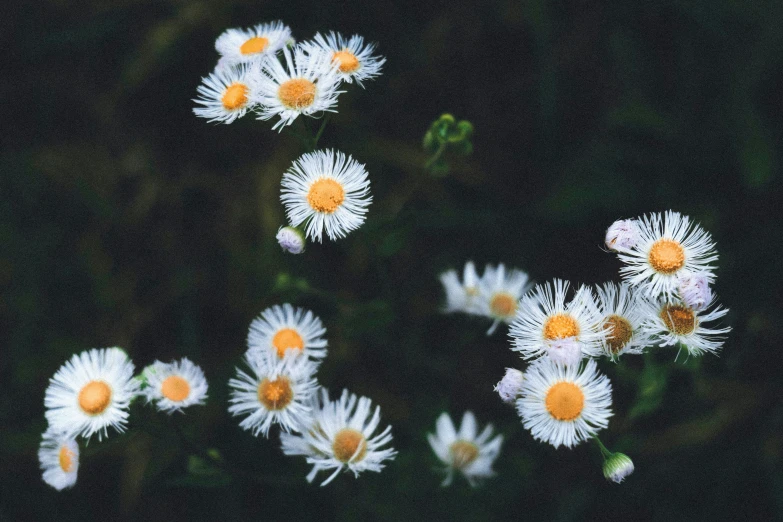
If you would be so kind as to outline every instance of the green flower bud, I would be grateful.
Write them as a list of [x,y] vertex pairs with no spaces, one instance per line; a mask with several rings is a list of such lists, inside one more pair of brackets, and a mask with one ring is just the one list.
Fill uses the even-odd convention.
[[606,479],[617,483],[621,483],[628,476],[633,473],[634,469],[633,461],[626,455],[621,453],[614,453],[604,461],[603,468],[603,473]]

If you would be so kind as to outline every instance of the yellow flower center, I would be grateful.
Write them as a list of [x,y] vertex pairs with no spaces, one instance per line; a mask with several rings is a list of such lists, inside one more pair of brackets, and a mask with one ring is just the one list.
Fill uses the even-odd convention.
[[272,340],[272,343],[276,350],[279,357],[283,358],[287,349],[295,349],[299,351],[302,351],[304,347],[304,341],[297,331],[289,328],[285,328],[278,331],[274,336]]
[[350,51],[345,49],[343,50],[334,52],[332,59],[333,62],[339,63],[339,70],[343,73],[348,73],[355,72],[359,68],[360,64],[356,56]]
[[358,462],[364,459],[367,451],[367,443],[366,439],[362,433],[356,430],[348,428],[344,428],[335,435],[334,441],[332,447],[335,457],[340,461],[344,463],[353,462]]
[[345,199],[345,193],[341,184],[331,178],[322,178],[313,183],[310,188],[307,197],[309,205],[316,211],[330,214],[335,212]]
[[287,407],[291,402],[293,398],[293,391],[291,387],[290,382],[286,377],[279,377],[272,381],[266,378],[263,379],[258,388],[258,398],[260,403],[268,410],[281,410]]
[[260,53],[264,51],[270,41],[266,38],[257,36],[249,39],[241,45],[240,50],[241,54],[245,55],[252,54]]
[[228,86],[221,99],[223,107],[227,110],[236,110],[240,109],[246,105],[248,101],[248,90],[247,86],[241,83],[235,83],[229,86]]
[[617,353],[621,351],[626,344],[630,341],[633,331],[631,324],[627,319],[621,316],[612,314],[605,318],[603,328],[610,331],[606,336],[606,344],[613,353]]
[[673,274],[685,265],[685,253],[683,248],[678,242],[668,239],[658,239],[652,246],[648,255],[648,260],[651,267],[657,272],[665,274]]
[[172,375],[166,378],[162,383],[161,392],[163,396],[172,401],[176,402],[180,402],[186,399],[190,393],[190,386],[187,380],[179,376]]
[[314,83],[308,80],[301,78],[286,80],[280,86],[278,92],[278,96],[283,105],[290,109],[299,110],[312,105],[315,99],[316,87]]
[[71,472],[75,463],[73,461],[75,456],[73,451],[72,451],[66,446],[61,446],[59,453],[59,464],[62,470],[67,473]]
[[545,400],[545,406],[550,415],[557,420],[564,421],[572,421],[581,415],[584,405],[584,394],[578,386],[570,382],[558,382],[548,390]]
[[78,402],[81,409],[86,413],[90,415],[98,415],[105,411],[111,402],[112,392],[108,384],[102,381],[91,381],[81,389],[78,398]]
[[490,309],[494,316],[507,317],[513,315],[516,310],[516,301],[511,295],[503,293],[498,293],[493,296],[490,302]]
[[667,304],[661,309],[660,316],[668,330],[678,335],[686,335],[691,333],[695,330],[696,324],[695,312],[692,309],[682,305],[672,304]]
[[452,459],[453,466],[457,468],[464,468],[475,460],[479,454],[479,449],[474,443],[463,440],[458,440],[450,445],[449,449]]
[[578,324],[574,318],[567,314],[556,314],[548,318],[544,325],[544,336],[546,340],[555,340],[578,336],[580,332],[580,329]]

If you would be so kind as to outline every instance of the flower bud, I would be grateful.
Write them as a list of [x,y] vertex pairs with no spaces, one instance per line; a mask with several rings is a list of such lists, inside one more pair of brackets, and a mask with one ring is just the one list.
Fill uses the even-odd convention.
[[581,347],[574,337],[566,337],[568,338],[552,340],[547,343],[547,352],[550,359],[556,362],[567,366],[576,365],[581,361],[582,357]]
[[712,300],[712,293],[709,284],[709,280],[706,273],[700,271],[699,273],[683,274],[678,277],[678,287],[680,296],[685,304],[695,310],[702,310],[707,307]]
[[299,229],[289,226],[279,228],[276,238],[282,249],[287,252],[294,254],[301,254],[305,249],[305,238],[303,233]]
[[616,221],[608,228],[605,239],[605,243],[608,249],[614,251],[631,249],[637,244],[640,238],[640,233],[636,221],[632,219],[620,220]]
[[524,378],[523,372],[512,368],[507,368],[504,377],[497,384],[494,389],[500,396],[503,401],[509,404],[513,404],[520,393]]
[[628,476],[633,473],[634,469],[633,461],[627,455],[620,453],[615,453],[605,459],[603,466],[603,473],[606,479],[617,483],[621,483]]

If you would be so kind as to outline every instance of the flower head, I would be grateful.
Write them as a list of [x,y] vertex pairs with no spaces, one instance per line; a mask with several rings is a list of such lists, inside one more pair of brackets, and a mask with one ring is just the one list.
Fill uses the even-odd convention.
[[653,338],[659,346],[668,346],[678,344],[685,347],[690,355],[699,356],[707,352],[716,353],[724,344],[723,334],[730,332],[731,327],[717,328],[707,328],[706,323],[724,317],[729,310],[718,306],[714,307],[712,311],[702,310],[697,310],[680,301],[660,299],[652,309],[653,313],[647,317],[644,327],[645,333]]
[[509,404],[514,404],[520,393],[522,384],[524,380],[524,375],[521,371],[511,368],[507,368],[504,376],[498,384],[493,388],[499,395],[503,401]]
[[639,290],[624,283],[619,285],[612,282],[596,286],[597,303],[600,314],[600,321],[605,335],[601,339],[601,352],[613,360],[624,354],[642,354],[646,347],[652,345],[652,339],[643,327],[646,319],[653,313],[650,303]]
[[281,359],[285,356],[287,352],[291,352],[296,356],[302,354],[309,358],[320,359],[326,356],[327,341],[324,337],[326,330],[321,320],[310,311],[300,308],[295,308],[288,303],[281,305],[276,305],[266,309],[255,319],[250,324],[247,340],[249,352],[269,352]]
[[199,97],[193,101],[202,106],[193,109],[194,114],[199,117],[208,118],[210,122],[220,122],[228,124],[245,115],[255,105],[251,100],[257,80],[258,71],[256,66],[244,66],[234,67],[223,64],[207,77],[202,79],[202,83],[197,89]]
[[89,350],[75,355],[60,368],[51,379],[45,395],[46,417],[52,431],[73,436],[79,435],[88,438],[97,432],[99,440],[106,436],[109,426],[120,432],[124,431],[130,402],[137,395],[139,383],[133,378],[134,366],[124,351],[118,348],[106,348]]
[[636,220],[632,219],[615,221],[608,229],[606,234],[605,243],[609,250],[618,251],[632,248],[640,241],[640,232]]
[[307,238],[321,242],[324,231],[330,240],[335,240],[360,227],[364,221],[367,208],[373,200],[368,191],[370,185],[364,166],[343,153],[330,150],[322,150],[302,155],[283,176],[281,196],[290,224],[296,227],[305,223]]
[[633,461],[627,455],[620,453],[615,453],[605,459],[603,466],[603,473],[605,478],[616,483],[622,483],[626,477],[633,473],[634,469]]
[[491,467],[499,454],[503,439],[503,435],[498,435],[493,438],[493,427],[489,423],[479,434],[475,417],[472,412],[468,411],[464,414],[459,431],[457,431],[449,415],[444,412],[438,419],[436,423],[436,433],[428,435],[428,440],[435,454],[445,465],[446,478],[441,485],[446,486],[450,485],[455,471],[459,471],[467,479],[471,486],[476,486],[482,480],[496,475]]
[[352,471],[356,477],[363,471],[380,472],[384,466],[383,462],[394,458],[397,452],[391,448],[382,448],[392,440],[391,427],[387,427],[379,433],[375,433],[380,421],[380,408],[376,407],[371,417],[372,407],[371,400],[365,397],[358,398],[344,390],[339,400],[330,402],[327,390],[322,390],[320,401],[314,401],[312,422],[299,435],[281,434],[282,450],[287,455],[302,455],[307,457],[307,462],[314,466],[307,478],[308,482],[312,482],[319,471],[334,471],[321,485],[326,486],[343,470]]
[[546,359],[542,359],[532,363],[526,372],[521,395],[517,402],[517,409],[522,419],[524,427],[529,430],[535,439],[550,443],[556,448],[562,445],[570,448],[587,439],[601,429],[607,427],[611,411],[611,385],[607,377],[598,373],[594,361],[590,360],[584,365],[565,366]]
[[304,252],[306,242],[304,234],[296,227],[287,226],[285,227],[280,227],[276,236],[277,241],[283,250],[292,254],[299,254]]
[[344,37],[339,33],[331,32],[326,35],[316,34],[314,40],[303,44],[303,48],[310,54],[322,53],[329,57],[330,62],[338,65],[337,72],[339,78],[343,81],[350,83],[355,80],[361,87],[363,80],[373,79],[380,75],[380,70],[385,62],[385,58],[373,55],[375,44],[371,43],[365,44],[362,36],[354,35],[349,39]]
[[443,310],[446,313],[454,312],[477,313],[478,308],[479,282],[479,277],[475,269],[475,265],[471,260],[464,265],[462,282],[460,282],[459,277],[456,270],[452,269],[440,274],[439,278],[444,288],[446,295],[446,305]]
[[227,65],[235,65],[257,61],[269,56],[273,56],[284,47],[291,36],[291,29],[278,21],[273,23],[260,24],[248,29],[242,29],[232,28],[227,30],[219,36],[215,43],[215,48]]
[[480,298],[477,302],[477,313],[495,320],[487,333],[492,334],[500,322],[512,323],[518,308],[518,302],[522,296],[531,286],[528,275],[523,271],[511,268],[507,273],[505,266],[501,263],[496,268],[488,264],[479,283],[480,289]]
[[79,464],[79,446],[75,439],[66,434],[55,431],[50,428],[44,433],[38,454],[40,465],[43,472],[43,480],[48,484],[59,491],[71,487],[76,484]]
[[142,374],[146,386],[142,389],[141,393],[146,396],[147,402],[155,402],[158,410],[171,413],[193,405],[203,405],[207,397],[208,384],[201,368],[186,358],[168,363],[156,361],[145,369]]
[[691,274],[681,274],[678,278],[678,291],[679,295],[685,304],[696,310],[702,310],[708,306],[712,301],[713,297],[711,289],[709,285],[709,276],[705,273],[700,272]]

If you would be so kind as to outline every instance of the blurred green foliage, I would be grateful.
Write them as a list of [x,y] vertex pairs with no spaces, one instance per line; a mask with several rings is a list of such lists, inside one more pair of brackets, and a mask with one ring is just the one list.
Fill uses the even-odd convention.
[[[1,77],[3,140],[0,161],[0,520],[171,520],[265,518],[360,520],[625,519],[771,519],[783,517],[783,436],[780,271],[782,252],[780,143],[783,132],[783,3],[770,1],[548,2],[544,0],[428,3],[87,0],[11,4],[0,22],[6,74]],[[437,273],[465,262],[503,262],[527,270],[539,282],[558,276],[587,284],[617,279],[618,262],[600,249],[605,228],[615,219],[671,208],[690,215],[714,235],[721,256],[716,289],[733,330],[721,356],[675,363],[672,348],[600,366],[612,378],[615,415],[601,440],[633,458],[637,471],[619,487],[603,480],[598,452],[587,443],[569,451],[536,443],[491,389],[508,366],[521,366],[503,332],[485,338],[486,322],[442,313]],[[285,218],[279,199],[280,176],[302,150],[297,140],[249,117],[229,126],[208,124],[191,113],[198,83],[215,65],[214,40],[223,30],[280,18],[303,40],[328,29],[368,37],[388,59],[383,77],[343,94],[319,146],[339,148],[367,165],[374,199],[366,224],[343,241],[312,245],[300,256],[284,255],[273,237]],[[335,394],[344,387],[373,399],[392,428],[399,457],[380,474],[344,475],[324,489],[305,483],[309,465],[281,454],[277,439],[255,439],[228,416],[226,383],[243,353],[248,324],[262,309],[282,301],[309,308],[325,321],[330,349],[318,379]],[[92,347],[124,346],[138,367],[186,355],[203,367],[210,383],[209,403],[179,418],[183,434],[199,448],[218,448],[217,459],[184,447],[166,416],[134,403],[128,434],[84,447],[77,487],[59,494],[41,482],[36,453],[45,424],[42,399],[49,378],[71,354]],[[425,436],[442,410],[458,417],[468,408],[507,436],[495,479],[473,491],[462,481],[444,490]],[[449,158],[449,177],[427,176],[420,134],[446,110],[474,124],[473,155]]]

